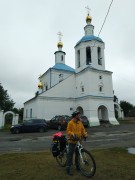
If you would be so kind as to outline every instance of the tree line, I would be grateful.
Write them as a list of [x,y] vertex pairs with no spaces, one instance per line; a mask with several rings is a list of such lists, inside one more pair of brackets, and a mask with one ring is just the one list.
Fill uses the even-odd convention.
[[[10,98],[7,90],[4,89],[1,83],[0,84],[0,110],[4,110],[4,112],[9,111],[11,111],[15,113],[15,114],[19,114],[19,119],[22,120],[23,118],[23,108],[19,108],[19,109],[15,107],[14,108],[15,102],[14,103],[13,99]],[[8,119],[12,119],[9,117],[11,116],[10,114]]]

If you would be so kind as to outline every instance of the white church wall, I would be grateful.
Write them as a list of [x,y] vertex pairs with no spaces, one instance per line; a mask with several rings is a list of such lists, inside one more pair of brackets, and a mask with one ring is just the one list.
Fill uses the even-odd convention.
[[83,72],[76,74],[76,90],[75,88],[76,92],[76,97],[80,97],[85,96],[89,94],[90,94],[89,89],[89,85],[90,81],[88,80],[89,78],[89,74],[87,70],[84,70]]
[[[105,73],[102,71],[101,72],[97,71],[89,71],[89,92],[90,92],[89,94],[97,96],[105,96],[112,97],[113,95],[112,80],[111,74]],[[102,91],[99,90],[100,86],[104,87],[103,88]],[[102,79],[100,80],[99,76],[102,76]]]
[[63,81],[62,81],[58,84],[54,86],[54,87],[43,93],[38,96],[54,97],[64,97],[66,98],[75,97],[75,78],[74,74],[68,77],[68,78]]
[[53,86],[58,83],[59,83],[61,79],[60,78],[60,74],[62,74],[63,78],[63,80],[67,78],[67,77],[71,75],[70,73],[65,71],[62,71],[58,70],[60,71],[54,70],[52,70],[51,79],[51,86]]
[[[84,96],[88,95],[93,96],[102,96],[113,97],[113,93],[112,80],[111,73],[105,73],[102,71],[95,71],[91,69],[87,69],[77,74],[76,75],[76,97],[80,96]],[[99,90],[99,86],[102,85],[103,85],[103,90],[101,93]],[[83,93],[82,91],[82,86],[84,89]],[[99,76],[102,76],[102,79],[99,78]]]
[[65,99],[58,100],[60,99],[54,99],[40,98],[42,99],[38,99],[38,108],[37,117],[39,118],[43,118],[47,120],[49,120],[55,116],[58,115],[69,115],[69,117],[72,113],[74,109],[74,103],[75,105],[74,100],[67,99],[63,100]]
[[38,118],[37,115],[37,111],[38,111],[36,98],[34,98],[30,100],[24,104],[24,105],[23,120],[27,120],[33,118]]

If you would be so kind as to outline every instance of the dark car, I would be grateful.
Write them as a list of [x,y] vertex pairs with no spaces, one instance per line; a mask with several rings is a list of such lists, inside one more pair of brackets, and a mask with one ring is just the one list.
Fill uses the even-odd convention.
[[89,121],[87,117],[83,115],[80,116],[82,122],[84,126],[85,127],[89,127]]
[[49,121],[47,123],[49,128],[54,129],[58,129],[60,131],[61,130],[65,130],[70,119],[70,116],[66,115],[59,115],[54,117]]
[[21,124],[12,125],[10,129],[11,133],[15,133],[17,134],[23,132],[45,132],[47,129],[47,124],[46,120],[42,119],[29,119],[31,120],[27,120],[25,121]]

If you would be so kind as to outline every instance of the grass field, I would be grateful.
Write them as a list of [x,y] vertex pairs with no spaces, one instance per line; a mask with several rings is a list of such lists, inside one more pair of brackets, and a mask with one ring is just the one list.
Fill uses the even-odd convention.
[[[65,172],[65,168],[59,167],[54,157],[53,158],[51,154],[48,150],[48,152],[28,153],[20,153],[4,154],[0,154],[0,180],[68,180],[69,178],[66,174]],[[120,148],[113,148],[109,149],[92,150],[92,153],[95,159],[97,166],[97,170],[95,176],[91,179],[96,180],[134,180],[135,178],[135,155],[131,154],[128,153],[126,149]],[[75,170],[75,168],[73,165],[72,169],[74,176],[69,179],[73,180],[79,180],[88,179]]]

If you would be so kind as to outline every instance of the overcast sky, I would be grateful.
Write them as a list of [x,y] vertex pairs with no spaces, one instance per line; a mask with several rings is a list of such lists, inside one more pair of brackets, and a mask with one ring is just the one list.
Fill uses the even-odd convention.
[[[55,64],[55,58],[54,53],[57,49],[58,37],[57,33],[61,31],[63,35],[62,40],[64,45],[62,50],[66,52],[66,64],[74,68],[75,66],[75,54],[74,45],[84,36],[84,27],[86,23],[85,19],[87,14],[85,7],[88,5],[91,9],[90,14],[92,17],[92,23],[95,28],[93,33],[97,36],[100,30],[108,10],[110,4],[112,0],[32,0],[0,0],[0,82],[4,88],[8,93],[15,103],[16,101],[15,107],[19,108],[23,107],[23,103],[33,97],[38,89],[37,87],[38,83],[38,77]],[[105,43],[105,60],[106,70],[113,71],[113,88],[116,96],[118,97],[119,101],[124,100],[129,102],[135,106],[135,25],[135,9],[134,11],[135,4],[135,0],[114,0],[104,26],[100,35],[100,37]]]

